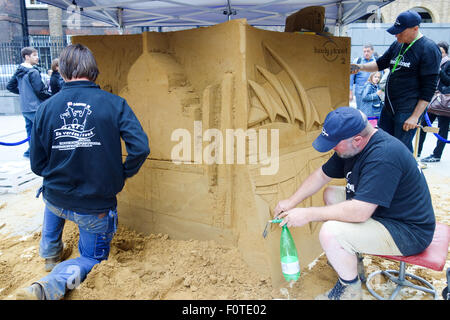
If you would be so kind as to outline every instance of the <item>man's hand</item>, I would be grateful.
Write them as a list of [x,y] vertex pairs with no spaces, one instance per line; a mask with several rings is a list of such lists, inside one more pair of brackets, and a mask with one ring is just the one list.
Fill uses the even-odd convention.
[[278,202],[278,203],[274,209],[274,217],[278,219],[278,215],[283,212],[288,211],[294,207],[295,207],[295,203],[294,206],[289,199],[285,199]]
[[361,72],[361,65],[357,64],[350,64],[350,74],[355,74],[359,72],[360,70]]
[[349,101],[352,101],[353,99],[353,94],[352,90],[350,90]]
[[288,211],[283,212],[277,217],[279,218],[283,218],[283,220],[280,224],[281,227],[285,225],[287,225],[287,227],[300,227],[306,224],[310,221],[307,214],[307,208],[295,208]]
[[419,127],[418,122],[418,117],[411,115],[403,124],[403,129],[404,131],[408,131],[416,128]]

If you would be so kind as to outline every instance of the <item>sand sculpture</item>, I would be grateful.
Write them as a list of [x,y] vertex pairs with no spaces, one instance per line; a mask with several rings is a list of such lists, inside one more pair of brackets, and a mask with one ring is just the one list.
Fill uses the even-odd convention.
[[[143,233],[166,233],[176,239],[209,239],[238,247],[248,265],[265,276],[270,275],[274,283],[283,281],[279,259],[279,228],[273,228],[265,240],[262,236],[262,232],[277,202],[291,195],[306,176],[331,155],[317,153],[310,144],[320,132],[326,114],[334,108],[348,104],[350,38],[266,31],[249,26],[245,20],[234,20],[229,22],[209,27],[174,32],[115,36],[81,36],[73,38],[73,42],[86,44],[95,54],[101,72],[97,83],[103,88],[126,98],[149,136],[151,153],[139,174],[128,181],[119,196],[120,223]],[[318,239],[318,224],[313,224],[292,230],[299,254],[301,267],[305,267],[322,253]],[[323,205],[320,194],[300,205]]]

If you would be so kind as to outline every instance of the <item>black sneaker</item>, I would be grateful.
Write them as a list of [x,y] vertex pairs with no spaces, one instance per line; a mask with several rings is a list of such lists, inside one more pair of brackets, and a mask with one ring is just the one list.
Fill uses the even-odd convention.
[[316,296],[314,300],[362,300],[362,292],[361,281],[358,279],[357,283],[345,285],[339,278],[335,286],[330,290],[323,294]]
[[440,158],[436,158],[432,155],[429,156],[424,158],[419,161],[423,162],[430,163],[436,162],[440,162]]

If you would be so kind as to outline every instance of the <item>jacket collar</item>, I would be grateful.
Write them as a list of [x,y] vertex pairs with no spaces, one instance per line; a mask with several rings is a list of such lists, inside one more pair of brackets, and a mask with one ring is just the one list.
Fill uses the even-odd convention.
[[63,89],[76,88],[100,88],[99,85],[95,84],[96,83],[89,81],[81,80],[79,81],[75,81],[65,82],[63,86]]

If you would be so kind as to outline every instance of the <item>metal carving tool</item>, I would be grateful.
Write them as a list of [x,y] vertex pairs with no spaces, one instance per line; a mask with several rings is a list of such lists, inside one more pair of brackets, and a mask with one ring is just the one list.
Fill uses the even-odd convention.
[[272,219],[274,220],[269,220],[266,224],[265,228],[262,235],[263,235],[263,238],[266,238],[271,226],[271,224],[276,223],[278,223],[282,222],[283,219]]

